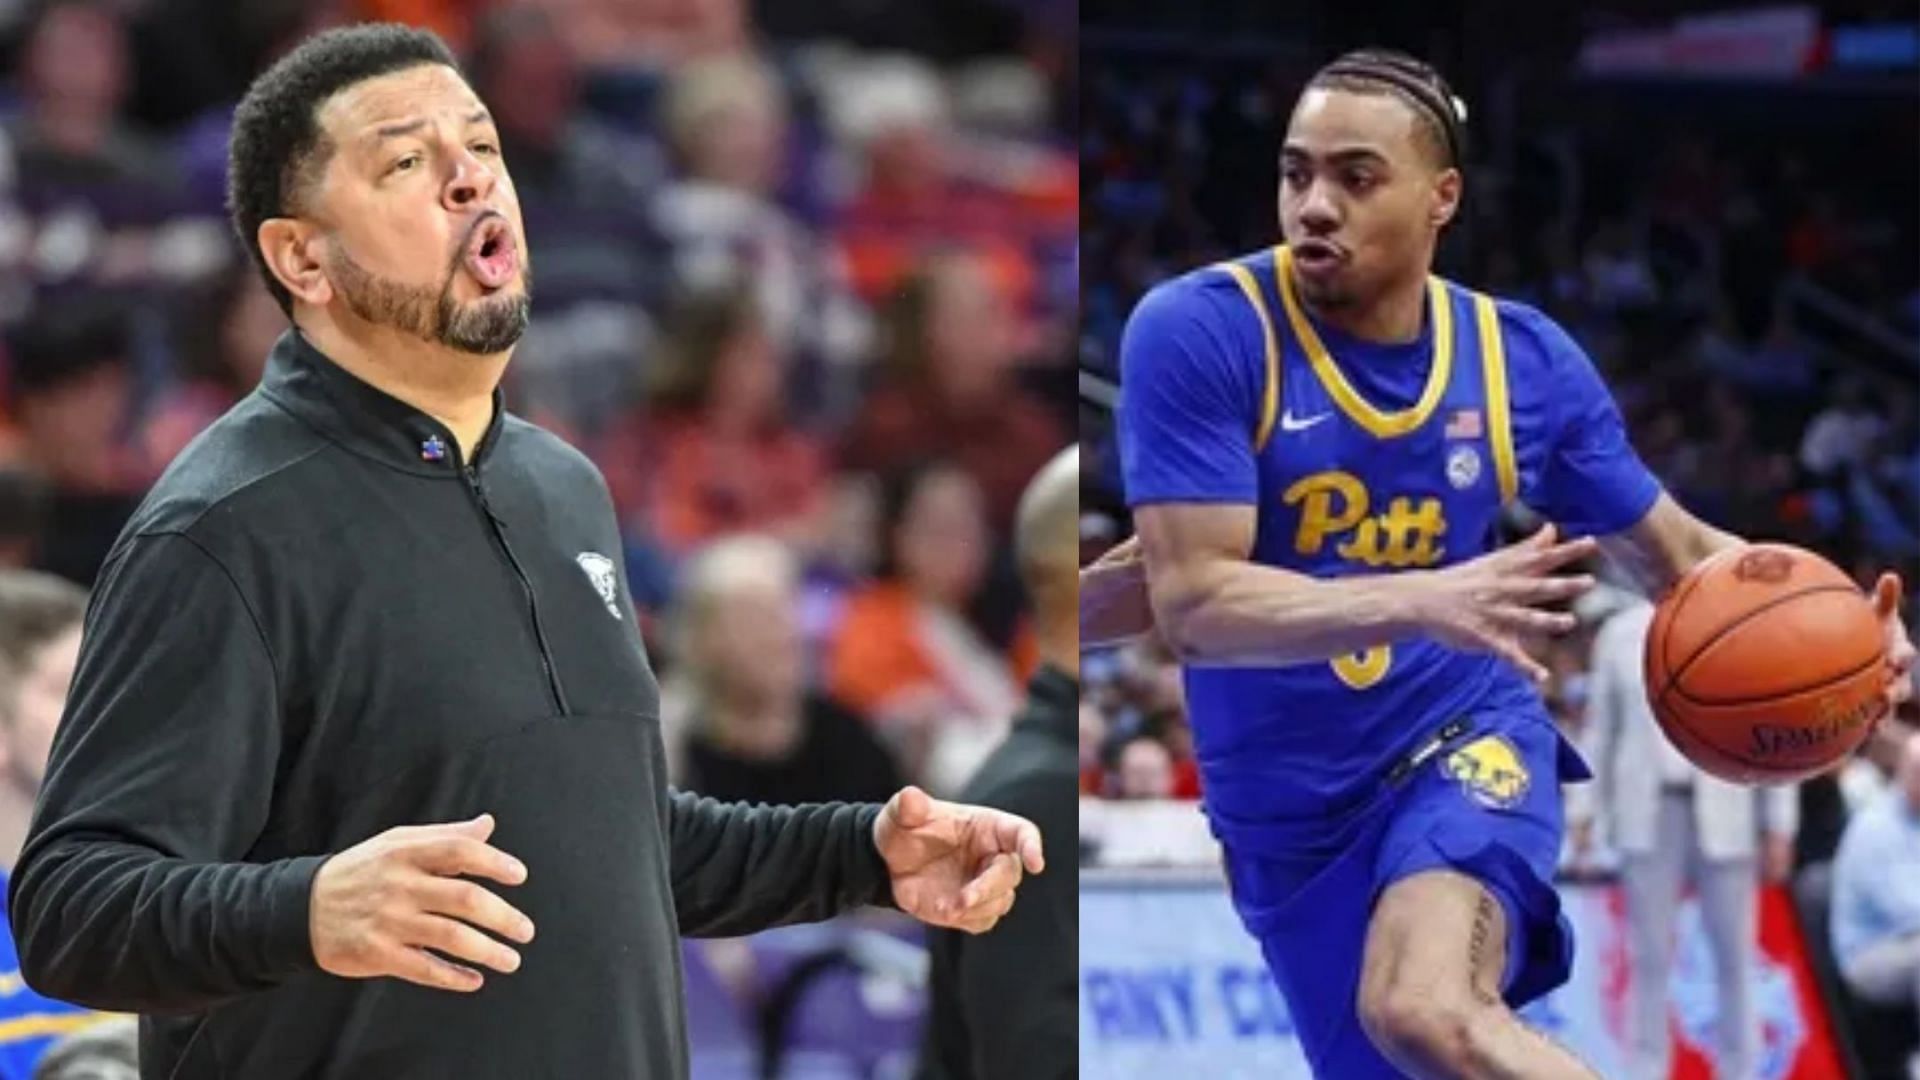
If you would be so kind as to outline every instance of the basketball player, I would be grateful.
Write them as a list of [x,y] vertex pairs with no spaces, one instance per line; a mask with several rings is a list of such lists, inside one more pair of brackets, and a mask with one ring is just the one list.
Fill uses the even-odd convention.
[[[1431,67],[1400,54],[1369,49],[1343,56],[1316,74],[1295,106],[1282,152],[1279,208],[1285,244],[1167,282],[1143,299],[1124,334],[1120,449],[1140,543],[1084,576],[1083,642],[1141,629],[1143,577],[1159,631],[1181,653],[1210,821],[1224,848],[1235,905],[1285,993],[1315,1074],[1332,1078],[1593,1078],[1593,1071],[1517,1019],[1513,1010],[1566,980],[1572,940],[1550,883],[1562,829],[1559,784],[1589,776],[1577,753],[1560,738],[1533,685],[1546,674],[1521,648],[1524,637],[1569,629],[1572,616],[1547,609],[1591,586],[1591,578],[1553,574],[1604,547],[1653,591],[1739,539],[1704,525],[1667,497],[1630,448],[1617,412],[1588,358],[1560,327],[1532,308],[1479,294],[1429,273],[1438,236],[1460,206],[1465,109]],[[1890,701],[1905,698],[1913,651],[1895,615],[1901,584],[1887,575],[1873,597],[1888,629]],[[1510,548],[1489,550],[1500,507],[1519,498],[1557,524]]]

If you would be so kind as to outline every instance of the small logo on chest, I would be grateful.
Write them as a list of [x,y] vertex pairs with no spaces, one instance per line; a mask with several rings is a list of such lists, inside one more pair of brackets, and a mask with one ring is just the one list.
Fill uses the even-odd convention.
[[1314,427],[1330,417],[1331,413],[1323,413],[1308,417],[1296,417],[1290,409],[1283,412],[1280,425],[1282,430],[1289,433],[1305,431]]
[[617,600],[617,576],[613,562],[607,557],[595,552],[583,552],[577,556],[576,561],[585,574],[612,616],[617,619],[621,618]]
[[1449,482],[1457,490],[1463,490],[1472,486],[1480,477],[1482,470],[1482,460],[1475,447],[1468,445],[1456,445],[1449,450],[1446,463],[1446,471]]

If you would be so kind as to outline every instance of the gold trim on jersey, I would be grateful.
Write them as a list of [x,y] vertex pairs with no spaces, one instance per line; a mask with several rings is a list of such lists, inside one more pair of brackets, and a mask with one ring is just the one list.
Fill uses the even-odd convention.
[[1261,414],[1254,442],[1254,449],[1257,454],[1265,449],[1279,415],[1280,357],[1275,329],[1267,306],[1255,277],[1246,267],[1236,262],[1222,264],[1238,285],[1252,306],[1260,322],[1264,337],[1266,375],[1261,406]]
[[1429,276],[1428,295],[1433,321],[1433,358],[1428,380],[1420,399],[1413,406],[1398,413],[1384,413],[1374,408],[1347,382],[1338,365],[1304,313],[1293,291],[1291,253],[1284,245],[1275,250],[1276,273],[1288,323],[1307,355],[1313,370],[1337,405],[1357,424],[1379,439],[1405,435],[1421,427],[1439,404],[1449,380],[1453,350],[1452,314],[1445,284],[1438,278]]
[[1517,467],[1511,428],[1511,416],[1503,338],[1494,301],[1486,295],[1475,293],[1473,299],[1479,335],[1488,411],[1489,436],[1502,506],[1514,499],[1518,488]]

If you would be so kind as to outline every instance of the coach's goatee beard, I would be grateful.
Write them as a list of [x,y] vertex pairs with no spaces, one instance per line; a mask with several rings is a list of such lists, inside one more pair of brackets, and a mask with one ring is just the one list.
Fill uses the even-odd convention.
[[463,304],[453,296],[453,282],[461,267],[457,263],[451,268],[439,289],[404,284],[372,274],[336,246],[327,257],[330,276],[346,305],[355,316],[371,324],[390,327],[426,341],[432,341],[461,352],[477,355],[496,355],[516,345],[530,323],[533,277],[530,264],[523,261],[520,268],[520,290],[514,294],[487,296]]
[[453,299],[450,291],[442,294],[439,307],[437,340],[451,348],[476,355],[493,355],[511,348],[522,336],[529,325],[531,307],[530,272],[522,270],[523,289],[515,295],[486,297],[463,306]]

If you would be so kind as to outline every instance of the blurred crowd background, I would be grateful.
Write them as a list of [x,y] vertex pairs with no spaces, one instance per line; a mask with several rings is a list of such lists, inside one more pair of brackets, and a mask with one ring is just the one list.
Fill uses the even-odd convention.
[[[1664,57],[1633,45],[1685,18],[1738,5],[1634,0],[1572,6],[1483,3],[1302,5],[1281,20],[1257,2],[1179,5],[1113,0],[1089,10],[1082,31],[1082,308],[1079,344],[1085,558],[1129,535],[1112,432],[1121,328],[1134,303],[1159,280],[1277,242],[1277,156],[1292,103],[1311,72],[1344,50],[1377,43],[1404,49],[1435,64],[1470,108],[1464,209],[1442,241],[1437,273],[1547,310],[1588,350],[1613,390],[1641,456],[1683,503],[1712,523],[1746,536],[1784,540],[1821,551],[1868,586],[1883,568],[1905,574],[1909,627],[1920,569],[1920,99],[1911,4],[1853,0],[1773,9],[1764,32],[1787,44],[1735,56],[1724,40]],[[1200,794],[1177,670],[1169,651],[1149,641],[1087,658],[1081,724],[1083,857],[1092,864],[1182,863],[1216,857],[1199,816],[1120,814],[1117,801],[1191,800]],[[1900,751],[1890,737],[1842,774],[1803,786],[1795,867],[1831,861],[1851,815],[1888,786]],[[1549,703],[1571,735],[1584,736],[1593,634],[1625,605],[1606,590],[1581,605],[1582,631],[1543,648],[1553,672]],[[1505,524],[1510,539],[1532,524],[1523,508]]]
[[[309,34],[350,21],[401,20],[441,32],[496,118],[523,210],[536,282],[533,321],[508,373],[507,406],[583,448],[607,475],[622,522],[626,563],[664,687],[663,713],[677,784],[724,798],[772,801],[885,798],[907,781],[950,794],[1005,731],[1033,663],[1007,533],[1023,485],[1072,435],[1071,358],[1076,297],[1075,11],[1071,0],[499,0],[0,0],[0,566],[36,568],[87,586],[127,517],[177,451],[257,383],[268,348],[287,327],[230,232],[223,205],[228,118],[252,76]],[[916,932],[884,920],[688,949],[698,1075],[891,1076],[916,1039],[921,987]]]

